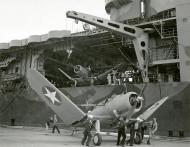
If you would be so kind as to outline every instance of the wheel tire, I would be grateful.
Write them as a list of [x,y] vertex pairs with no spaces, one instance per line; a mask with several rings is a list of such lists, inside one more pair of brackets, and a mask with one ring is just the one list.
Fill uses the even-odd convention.
[[102,138],[100,134],[99,133],[95,133],[94,137],[93,138],[93,142],[95,146],[100,146],[102,141]]
[[138,133],[136,133],[136,137],[134,139],[134,143],[137,144],[141,144],[142,139],[141,138],[140,134]]

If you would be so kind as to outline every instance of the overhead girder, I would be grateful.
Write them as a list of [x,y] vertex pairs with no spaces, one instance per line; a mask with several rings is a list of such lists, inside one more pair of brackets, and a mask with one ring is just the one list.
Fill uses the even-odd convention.
[[128,25],[113,21],[112,21],[98,17],[87,14],[77,12],[73,11],[68,11],[66,14],[68,18],[71,18],[79,20],[104,29],[106,30],[122,36],[132,40],[134,45],[138,63],[139,65],[138,69],[139,68],[141,72],[142,78],[144,82],[148,82],[149,81],[148,76],[148,43],[149,37],[148,33],[144,31],[144,29],[133,26]]

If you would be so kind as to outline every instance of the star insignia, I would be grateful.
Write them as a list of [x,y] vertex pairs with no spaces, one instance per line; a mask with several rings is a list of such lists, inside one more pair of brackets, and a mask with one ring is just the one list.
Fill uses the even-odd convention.
[[53,104],[55,104],[55,102],[60,103],[61,103],[60,100],[59,101],[56,97],[56,91],[52,92],[50,92],[45,86],[46,94],[43,94],[46,96],[50,99]]

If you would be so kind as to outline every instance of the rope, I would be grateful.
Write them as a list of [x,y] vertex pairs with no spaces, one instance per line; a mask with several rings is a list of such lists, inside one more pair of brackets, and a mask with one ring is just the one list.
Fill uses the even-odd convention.
[[141,90],[140,95],[141,97],[142,95],[143,94],[146,87],[147,87],[147,83],[145,81],[145,83]]
[[130,59],[131,58],[127,57],[128,56],[124,54],[121,47],[118,48],[118,49],[127,62],[128,62],[134,67],[139,70],[141,69],[133,63]]

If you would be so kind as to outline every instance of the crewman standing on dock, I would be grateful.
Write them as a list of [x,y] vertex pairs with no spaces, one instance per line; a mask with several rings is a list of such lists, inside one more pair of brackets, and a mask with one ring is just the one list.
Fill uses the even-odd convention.
[[153,117],[152,121],[146,123],[149,123],[149,137],[147,141],[147,145],[148,143],[150,146],[151,142],[150,144],[150,139],[154,136],[156,131],[157,131],[158,127],[158,124],[155,117],[154,119]]
[[53,120],[53,126],[52,133],[56,132],[55,131],[55,128],[60,135],[60,130],[58,129],[57,122],[58,122],[57,115],[55,113]]

